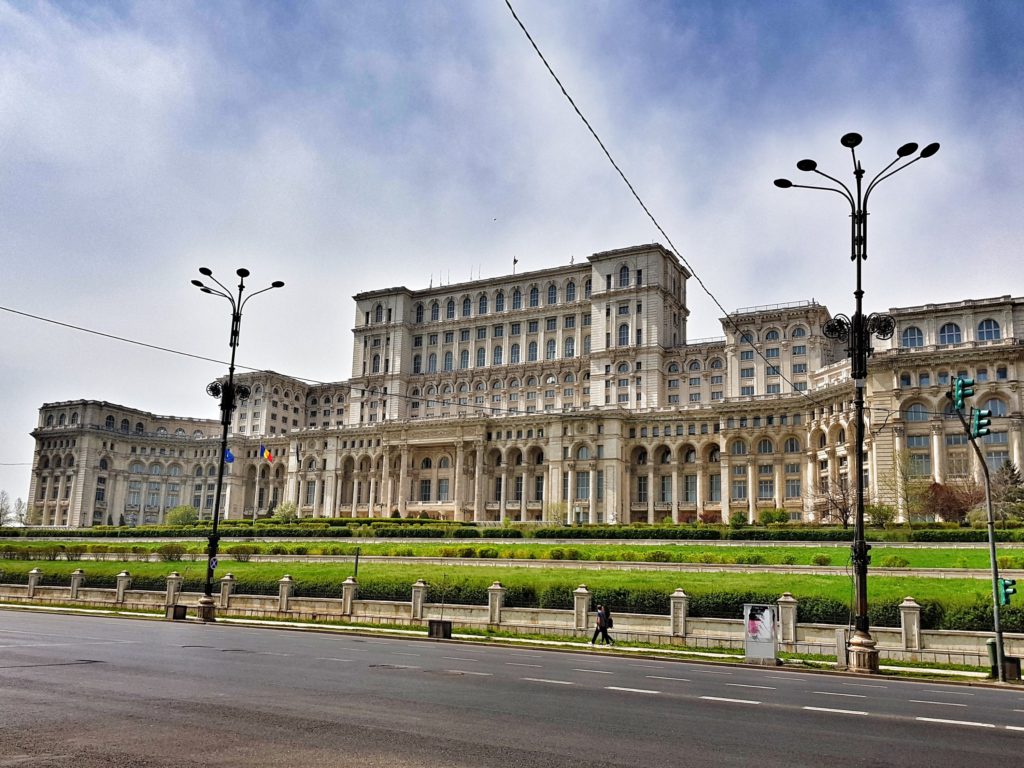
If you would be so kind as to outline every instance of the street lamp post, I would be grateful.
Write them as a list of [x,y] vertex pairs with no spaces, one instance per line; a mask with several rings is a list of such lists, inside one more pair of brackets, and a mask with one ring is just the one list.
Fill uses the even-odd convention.
[[895,320],[887,314],[863,314],[862,262],[867,259],[867,204],[871,193],[877,184],[921,159],[934,155],[939,149],[939,143],[928,144],[915,158],[897,165],[918,151],[917,143],[908,143],[898,148],[896,157],[863,188],[864,170],[857,159],[855,150],[862,140],[861,134],[849,133],[841,137],[841,144],[851,150],[855,182],[854,191],[841,181],[818,170],[815,160],[805,159],[797,162],[799,171],[816,173],[839,186],[820,186],[795,184],[787,179],[775,179],[774,184],[780,188],[799,188],[832,191],[844,197],[850,205],[851,227],[851,259],[856,265],[855,311],[851,318],[841,314],[835,316],[824,325],[823,332],[829,339],[846,339],[851,363],[851,374],[855,384],[856,453],[855,464],[856,509],[854,539],[851,549],[855,580],[855,631],[849,645],[849,667],[852,671],[878,672],[878,652],[869,631],[867,589],[867,571],[870,558],[864,530],[864,390],[867,374],[867,359],[871,352],[871,337],[890,339],[895,331]]
[[275,281],[268,287],[249,295],[243,300],[245,287],[244,280],[251,273],[243,267],[235,271],[239,279],[236,296],[214,277],[210,269],[203,267],[199,269],[201,275],[210,279],[219,286],[220,290],[205,285],[202,281],[194,279],[190,282],[204,293],[219,296],[228,300],[231,306],[231,329],[229,343],[231,350],[227,384],[223,385],[219,380],[207,385],[207,391],[211,396],[220,398],[221,420],[222,431],[220,445],[220,457],[212,520],[211,532],[208,538],[208,555],[204,594],[197,607],[198,618],[204,621],[213,621],[215,612],[212,591],[213,580],[219,541],[218,526],[227,452],[227,443],[231,414],[236,404],[236,397],[243,400],[249,397],[250,391],[248,386],[234,384],[235,355],[238,344],[242,310],[249,300],[261,293],[284,286],[283,281]]

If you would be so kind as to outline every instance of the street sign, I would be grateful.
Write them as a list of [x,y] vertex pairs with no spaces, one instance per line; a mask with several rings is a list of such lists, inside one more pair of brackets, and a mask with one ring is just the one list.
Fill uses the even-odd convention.
[[213,571],[217,568],[218,562],[217,558],[215,557],[211,559],[210,563],[210,567]]

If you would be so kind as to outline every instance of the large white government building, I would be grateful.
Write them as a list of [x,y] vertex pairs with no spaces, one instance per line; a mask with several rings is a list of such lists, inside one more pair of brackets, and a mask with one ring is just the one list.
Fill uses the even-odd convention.
[[[597,523],[721,521],[740,510],[754,521],[760,509],[786,509],[793,520],[820,521],[854,463],[853,383],[844,343],[832,342],[821,331],[831,312],[813,300],[745,308],[722,319],[723,337],[693,340],[687,337],[687,270],[660,244],[596,253],[581,263],[421,290],[389,288],[357,294],[351,379],[315,385],[270,370],[240,375],[252,393],[233,413],[222,513],[232,519],[266,514],[283,501],[295,501],[302,516],[420,516],[483,522],[555,520]],[[1022,460],[1022,356],[1024,297],[1003,296],[891,309],[897,328],[892,340],[874,340],[866,391],[866,481],[869,500],[903,505],[890,480],[898,463],[920,479],[942,482],[980,477],[981,468],[944,396],[953,377],[970,376],[977,382],[972,404],[993,410],[993,433],[982,443],[988,465]],[[34,523],[67,527],[156,523],[175,505],[191,503],[207,516],[213,511],[221,429],[219,419],[173,418],[93,399],[45,403],[39,413],[30,492]],[[262,444],[273,453],[273,462],[258,456]]]

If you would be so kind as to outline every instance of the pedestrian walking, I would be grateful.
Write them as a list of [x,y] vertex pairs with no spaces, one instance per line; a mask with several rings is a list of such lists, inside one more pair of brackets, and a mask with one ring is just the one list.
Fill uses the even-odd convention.
[[597,618],[595,630],[590,644],[594,646],[599,635],[601,636],[604,644],[610,645],[614,645],[614,642],[608,633],[608,629],[613,625],[610,612],[605,606],[599,604],[597,607]]

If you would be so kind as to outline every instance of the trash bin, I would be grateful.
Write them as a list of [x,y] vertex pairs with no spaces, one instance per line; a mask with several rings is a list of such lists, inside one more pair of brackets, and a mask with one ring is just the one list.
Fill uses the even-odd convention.
[[[1021,680],[1021,659],[1017,657],[1007,656],[1004,655],[1004,680]],[[990,665],[990,673],[993,678],[998,678],[997,669],[997,644],[995,638],[988,638],[986,643]]]
[[989,663],[993,678],[996,676],[996,672],[998,660],[997,647],[997,643],[995,638],[990,638],[986,640],[987,651],[989,659]]
[[167,606],[166,611],[166,618],[170,620],[182,620],[186,619],[187,606],[183,605],[173,605],[171,606]]
[[452,635],[452,622],[447,620],[434,620],[432,619],[428,621],[428,636],[432,638],[441,639],[451,639]]

